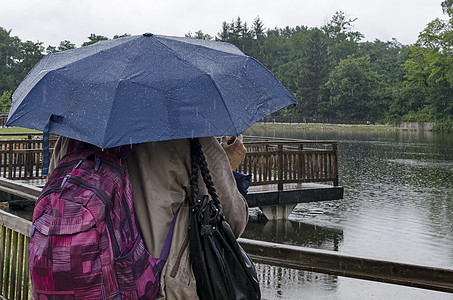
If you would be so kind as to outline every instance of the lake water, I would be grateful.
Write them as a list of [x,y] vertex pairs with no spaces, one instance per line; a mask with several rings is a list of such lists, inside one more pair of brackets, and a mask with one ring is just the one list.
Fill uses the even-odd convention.
[[[324,129],[299,129],[296,125],[278,130],[269,125],[266,129],[250,131],[246,134],[316,140],[334,140],[338,142],[338,162],[340,183],[344,188],[344,199],[335,201],[300,204],[295,208],[288,221],[268,222],[250,222],[243,237],[275,242],[337,251],[342,253],[372,258],[453,269],[453,135],[439,135],[428,132],[394,131],[328,128]],[[453,299],[452,294],[322,274],[258,265],[264,298],[271,299]]]

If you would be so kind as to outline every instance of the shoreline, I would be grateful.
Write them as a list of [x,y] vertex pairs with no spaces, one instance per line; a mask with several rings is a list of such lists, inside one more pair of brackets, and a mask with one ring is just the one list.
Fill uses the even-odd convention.
[[332,130],[342,130],[375,131],[406,131],[410,132],[423,131],[432,131],[430,130],[421,130],[418,128],[408,126],[404,127],[400,127],[387,124],[341,124],[319,123],[288,123],[266,122],[257,122],[247,130],[260,129],[271,129],[275,127],[277,129],[296,128],[296,130],[313,129],[319,129],[327,131]]

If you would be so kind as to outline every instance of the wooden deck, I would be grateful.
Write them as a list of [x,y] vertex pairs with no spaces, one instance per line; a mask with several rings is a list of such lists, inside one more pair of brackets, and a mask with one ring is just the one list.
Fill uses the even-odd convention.
[[332,141],[309,141],[294,139],[272,138],[247,136],[244,142],[247,152],[245,159],[239,167],[238,171],[252,175],[252,184],[246,197],[249,207],[259,207],[266,217],[270,220],[286,219],[298,203],[338,200],[343,198],[343,187],[339,186],[339,180],[337,162],[337,143]]
[[256,207],[269,205],[282,204],[305,203],[310,202],[327,201],[343,199],[343,194],[344,188],[340,186],[332,186],[324,184],[314,183],[305,183],[303,184],[289,184],[285,185],[283,190],[279,190],[277,184],[254,186],[250,187],[246,198],[250,207]]

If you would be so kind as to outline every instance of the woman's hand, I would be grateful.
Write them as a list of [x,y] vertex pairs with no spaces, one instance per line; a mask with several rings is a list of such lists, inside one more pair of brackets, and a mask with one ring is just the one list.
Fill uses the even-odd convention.
[[241,135],[237,137],[231,136],[222,136],[220,145],[222,146],[226,153],[230,163],[231,168],[233,171],[237,169],[240,164],[245,157],[247,151],[243,144],[243,136]]

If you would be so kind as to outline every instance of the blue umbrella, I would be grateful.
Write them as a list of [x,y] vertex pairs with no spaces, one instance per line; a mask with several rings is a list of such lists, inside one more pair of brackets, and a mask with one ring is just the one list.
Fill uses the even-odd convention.
[[32,69],[13,94],[12,105],[6,125],[25,127],[77,139],[103,148],[154,141],[194,137],[229,135],[238,135],[263,117],[285,106],[295,103],[293,98],[273,75],[256,60],[244,54],[232,44],[194,39],[144,34],[99,42],[93,45],[47,55]]

